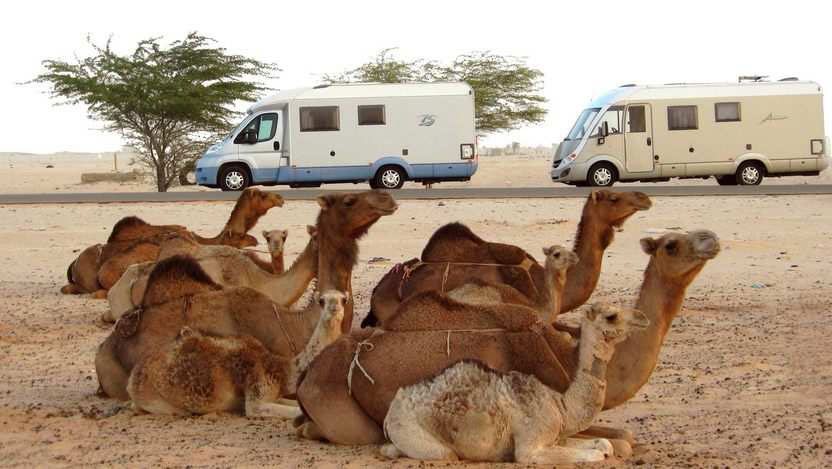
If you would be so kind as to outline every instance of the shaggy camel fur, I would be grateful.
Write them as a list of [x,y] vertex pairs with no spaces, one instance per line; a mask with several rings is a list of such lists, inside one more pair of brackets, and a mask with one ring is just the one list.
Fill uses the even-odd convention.
[[[317,274],[318,260],[318,251],[315,227],[307,226],[310,241],[288,271],[278,275],[265,271],[254,262],[248,252],[226,246],[204,246],[181,237],[177,237],[162,244],[158,258],[162,260],[177,255],[189,255],[198,261],[202,268],[214,282],[225,287],[247,286],[266,294],[276,303],[284,307],[290,307],[302,296],[308,285]],[[101,316],[104,322],[113,322],[134,308],[141,304],[150,273],[155,265],[155,261],[131,265],[107,293],[110,309]],[[282,241],[269,241],[270,249],[280,249],[279,254],[272,250],[272,256],[282,258]],[[285,233],[282,229],[273,231]]]
[[106,244],[92,246],[82,251],[78,258],[70,264],[67,270],[68,284],[61,288],[61,293],[68,294],[94,293],[96,298],[104,298],[108,289],[116,282],[129,265],[153,260],[157,258],[160,243],[173,236],[188,236],[198,243],[211,245],[222,244],[241,248],[257,245],[257,239],[247,233],[267,211],[273,207],[283,205],[283,199],[279,195],[260,191],[255,188],[249,188],[241,194],[223,230],[215,238],[204,238],[178,225],[151,225],[135,216],[125,217],[115,224]]
[[571,436],[589,427],[602,408],[606,386],[605,371],[616,344],[626,339],[631,331],[646,328],[650,321],[640,311],[599,304],[588,309],[582,323],[577,374],[564,393],[551,389],[534,377],[513,371],[506,374],[487,368],[476,362],[459,362],[432,379],[399,389],[384,420],[384,431],[391,443],[382,448],[382,454],[395,458],[403,454],[415,459],[440,460],[512,461],[543,464],[565,464],[602,461],[613,449],[608,441],[566,440]]
[[[127,398],[126,387],[127,378],[134,365],[146,353],[172,341],[182,327],[189,326],[210,335],[251,335],[272,352],[284,356],[294,356],[306,345],[321,314],[316,302],[301,311],[294,311],[276,304],[266,295],[248,287],[222,288],[213,281],[192,257],[175,256],[158,263],[150,274],[141,306],[120,319],[112,332],[100,347],[96,356],[96,371],[103,394],[123,400]],[[344,322],[350,317],[346,306],[351,303],[349,288],[333,288],[334,283],[349,287],[352,269],[357,258],[357,240],[382,216],[392,214],[397,207],[392,197],[383,191],[369,191],[361,193],[335,194],[320,197],[321,208],[316,227],[316,237],[319,250],[317,287],[319,291],[332,290],[344,291],[347,295]]]
[[[447,314],[436,313],[437,320],[421,319],[433,325],[434,330],[397,332],[366,329],[343,336],[320,354],[307,370],[298,388],[298,400],[309,418],[298,427],[300,434],[308,438],[323,438],[342,444],[369,444],[382,442],[384,438],[380,426],[398,389],[436,376],[440,371],[461,360],[475,359],[494,369],[531,374],[553,389],[564,392],[574,377],[577,369],[578,353],[575,338],[546,324],[535,323],[538,315],[526,308],[525,326],[512,330],[506,327],[476,330],[465,328],[453,330],[440,322]],[[651,325],[619,344],[607,370],[607,390],[604,408],[610,408],[629,400],[647,380],[657,362],[661,345],[673,319],[680,310],[686,289],[708,261],[719,253],[719,242],[715,234],[705,229],[684,234],[669,233],[658,239],[644,238],[641,245],[650,257],[636,308],[644,312]],[[497,308],[514,308],[511,321],[522,326],[522,306],[493,305]],[[418,310],[415,316],[427,316],[424,308]],[[407,315],[408,307],[403,307],[397,315]],[[473,310],[483,306],[469,305]],[[478,316],[473,311],[468,317]]]
[[[422,253],[420,262],[416,260],[408,261],[404,267],[397,266],[381,279],[373,291],[370,312],[361,327],[374,326],[383,327],[386,319],[394,313],[401,301],[414,294],[425,291],[449,291],[477,278],[479,284],[503,290],[502,294],[493,291],[493,296],[501,296],[502,301],[533,307],[548,317],[572,310],[588,300],[597,283],[600,274],[604,250],[611,244],[616,229],[620,230],[625,221],[638,211],[650,209],[651,200],[641,192],[613,192],[601,190],[592,192],[585,203],[575,239],[573,250],[581,260],[569,270],[562,306],[559,311],[552,311],[544,278],[544,270],[533,257],[517,246],[484,241],[462,224],[454,223],[443,226],[434,233]],[[500,286],[512,287],[508,291]]]
[[346,297],[342,292],[328,291],[320,294],[318,300],[322,313],[309,341],[301,353],[290,360],[272,353],[258,341],[250,336],[234,337],[213,337],[204,335],[185,326],[175,341],[144,357],[132,371],[126,388],[135,408],[152,413],[185,415],[244,410],[246,416],[294,418],[300,415],[299,408],[275,402],[282,396],[295,393],[298,374],[316,354],[340,335]]

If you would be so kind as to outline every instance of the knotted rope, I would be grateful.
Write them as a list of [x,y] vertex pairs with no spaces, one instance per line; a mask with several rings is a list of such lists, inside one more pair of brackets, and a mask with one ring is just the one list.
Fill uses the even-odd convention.
[[292,357],[297,356],[299,352],[296,347],[283,322],[276,305],[272,303],[273,310],[278,324],[286,339],[291,351]]

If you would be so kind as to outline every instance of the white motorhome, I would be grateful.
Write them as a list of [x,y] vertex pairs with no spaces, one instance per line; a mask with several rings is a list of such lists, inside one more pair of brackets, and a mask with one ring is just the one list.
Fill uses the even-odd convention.
[[816,175],[829,166],[829,142],[824,133],[823,102],[822,89],[817,83],[787,79],[774,82],[762,81],[704,84],[673,84],[657,86],[624,85],[601,96],[582,111],[572,129],[556,151],[551,171],[552,181],[578,185],[609,186],[618,181],[665,181],[671,178],[707,178],[713,175],[721,185],[757,185],[765,176]]
[[241,190],[253,184],[317,187],[323,183],[368,182],[375,188],[398,189],[407,180],[425,183],[469,180],[478,167],[475,130],[473,89],[465,83],[420,83],[416,84],[347,84],[288,90],[262,100],[251,107],[242,122],[221,142],[209,148],[196,164],[196,182],[201,185],[229,190]]

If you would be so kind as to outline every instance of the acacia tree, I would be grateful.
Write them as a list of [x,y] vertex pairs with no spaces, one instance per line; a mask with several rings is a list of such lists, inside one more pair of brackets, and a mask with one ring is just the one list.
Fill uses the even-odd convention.
[[42,61],[45,71],[29,82],[49,85],[51,97],[62,99],[61,104],[85,104],[91,118],[104,122],[106,130],[117,132],[139,151],[139,161],[151,170],[159,192],[165,192],[176,179],[182,167],[191,161],[206,137],[227,131],[233,124],[232,119],[239,114],[230,107],[238,100],[254,102],[266,87],[256,79],[271,78],[280,70],[275,64],[262,62],[242,56],[227,54],[224,48],[212,46],[215,40],[192,32],[187,37],[164,46],[157,37],[141,41],[130,55],[120,55],[112,50],[110,40],[102,47],[87,39],[94,51],[93,55],[70,62],[59,60]]
[[478,132],[485,134],[515,129],[525,125],[539,123],[545,119],[546,110],[541,106],[547,101],[541,94],[543,73],[539,70],[528,66],[522,57],[504,56],[482,51],[460,55],[448,64],[425,60],[407,61],[396,58],[392,47],[378,52],[374,59],[360,66],[337,75],[323,75],[324,80],[330,82],[384,82],[389,83],[447,81],[465,81],[474,89],[476,124]]

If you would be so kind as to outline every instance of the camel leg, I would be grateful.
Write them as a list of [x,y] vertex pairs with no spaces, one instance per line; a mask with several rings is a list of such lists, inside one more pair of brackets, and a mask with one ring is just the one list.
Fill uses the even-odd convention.
[[108,291],[104,289],[100,289],[92,293],[92,298],[95,299],[106,299]]
[[602,426],[597,426],[593,425],[578,434],[582,435],[601,438],[625,440],[632,445],[635,441],[633,432],[629,430]]
[[562,446],[570,448],[596,450],[602,452],[606,458],[614,455],[614,447],[610,440],[602,438],[595,438],[591,439],[587,438],[567,438],[562,444]]
[[515,449],[515,458],[516,462],[537,464],[558,465],[562,465],[603,461],[605,458],[604,454],[600,451],[592,449],[582,449],[559,446],[551,446],[549,447],[539,447],[535,448],[519,447]]
[[127,385],[129,375],[117,360],[115,354],[114,345],[112,337],[108,337],[101,345],[98,350],[95,359],[96,372],[101,389],[105,395],[121,400],[128,400]]
[[278,403],[266,402],[255,399],[251,399],[247,397],[245,404],[245,414],[249,417],[273,417],[287,419],[294,419],[303,414],[298,407],[291,406]]
[[299,407],[299,405],[296,400],[284,398],[279,398],[277,402],[284,405],[289,406]]
[[64,286],[60,290],[62,294],[80,294],[85,293],[84,291],[80,290],[78,286],[73,284],[68,284]]
[[385,433],[392,443],[382,447],[381,454],[393,460],[403,454],[411,458],[421,460],[449,460],[453,461],[459,459],[455,452],[449,448],[432,433],[423,427],[414,416],[398,412],[391,408],[385,419],[384,425]]

